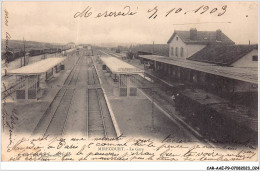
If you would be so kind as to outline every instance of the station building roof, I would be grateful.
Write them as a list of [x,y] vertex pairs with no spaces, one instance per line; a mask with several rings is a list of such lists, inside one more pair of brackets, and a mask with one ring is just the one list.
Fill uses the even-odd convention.
[[48,71],[50,69],[64,61],[66,58],[57,57],[55,58],[49,58],[33,63],[29,65],[23,66],[23,67],[12,70],[7,73],[9,75],[38,75]]
[[207,46],[190,57],[188,59],[190,60],[203,62],[217,64],[219,65],[228,66],[232,64],[243,57],[250,52],[255,49],[258,49],[258,45],[213,45],[211,46]]
[[168,41],[167,43],[169,44],[177,34],[180,37],[184,43],[189,44],[217,44],[234,44],[234,42],[221,31],[219,30],[220,35],[221,39],[222,40],[218,42],[217,39],[217,31],[196,31],[196,37],[193,41],[191,38],[191,29],[190,31],[186,31],[176,30],[172,35]]
[[185,68],[186,68],[203,72],[215,75],[217,75],[221,76],[251,83],[258,84],[258,69],[256,68],[243,68],[233,67],[219,66],[215,64],[206,63],[202,62],[187,60],[186,60],[182,58],[172,58],[154,55],[139,55],[139,57],[146,59],[160,62]]
[[107,57],[100,57],[100,58],[103,62],[111,71],[112,72],[117,74],[121,74],[128,73],[128,74],[133,73],[141,73],[145,72],[143,71],[142,70],[119,59],[114,57],[110,57],[111,56]]

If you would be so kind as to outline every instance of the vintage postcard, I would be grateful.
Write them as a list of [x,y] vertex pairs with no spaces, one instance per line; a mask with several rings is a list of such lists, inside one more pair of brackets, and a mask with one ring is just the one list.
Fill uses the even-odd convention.
[[76,162],[87,161],[172,161],[197,161],[201,162],[224,161],[240,162],[245,161],[258,161],[258,1],[245,2],[239,1],[190,2],[186,1],[146,2],[117,1],[113,2],[69,2],[31,1],[27,2],[17,1],[3,1],[2,6],[1,31],[1,110],[1,161],[72,161]]

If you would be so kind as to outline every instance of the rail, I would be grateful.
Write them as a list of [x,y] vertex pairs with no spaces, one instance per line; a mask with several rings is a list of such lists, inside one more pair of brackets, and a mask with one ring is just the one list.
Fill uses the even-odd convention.
[[[97,99],[99,110],[100,117],[102,122],[103,132],[104,136],[107,137],[107,132],[105,123],[104,118],[103,110],[102,108],[100,94],[99,94],[97,85],[100,84],[97,78],[97,76],[95,68],[93,68],[94,63],[93,59],[91,57],[90,61],[91,61],[89,66],[92,66],[92,71],[91,69],[92,77],[92,79],[91,77],[89,73],[91,72],[88,72],[88,76],[90,76],[87,78],[91,78],[91,80],[94,80],[90,82],[89,81],[88,79],[89,86],[90,85],[95,85],[95,88],[90,90],[89,88],[88,91],[88,118],[90,118],[90,112],[89,108],[90,104],[90,97],[91,97],[89,92],[94,90],[97,97]],[[88,136],[89,134],[90,129],[90,124],[89,126],[90,119],[88,119]],[[95,126],[99,126],[101,125],[97,125]],[[93,83],[94,84],[91,84],[89,83]],[[92,63],[93,65],[91,65]]]
[[[75,75],[75,68],[78,63],[79,63],[81,58],[78,58],[78,59],[75,64],[71,70],[64,83],[65,86],[59,90],[53,99],[51,103],[48,107],[36,126],[32,134],[34,135],[37,134],[41,133],[46,136],[50,127],[53,122],[58,110],[62,103],[64,99],[65,95],[69,93],[68,90],[71,91],[70,93],[73,95],[74,91],[73,89],[67,89],[66,85],[70,85]],[[66,114],[62,129],[60,133],[60,135],[62,135],[64,131],[64,126],[66,122],[68,113],[68,110],[66,110]],[[65,106],[67,106],[67,107],[71,105],[72,97],[74,96],[68,96],[69,100],[69,104]],[[52,110],[54,107],[55,105],[55,108],[56,109]],[[50,116],[50,120],[49,122],[49,118]],[[57,107],[56,105],[57,103]]]

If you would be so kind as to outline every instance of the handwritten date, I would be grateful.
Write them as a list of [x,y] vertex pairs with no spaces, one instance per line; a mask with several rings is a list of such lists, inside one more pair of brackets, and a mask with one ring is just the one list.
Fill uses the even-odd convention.
[[[218,16],[223,16],[227,11],[227,5],[225,5],[218,7],[211,7],[206,5],[202,5],[198,7],[191,10],[188,10],[184,8],[180,7],[172,8],[164,11],[157,6],[154,7],[147,10],[148,15],[148,19],[154,19],[159,18],[159,11],[161,16],[160,17],[168,17],[175,14],[181,14],[185,15],[190,14],[200,14],[198,15],[206,14],[210,14],[208,15],[214,14]],[[83,18],[81,17],[87,18],[93,16],[91,17],[98,18],[103,18],[120,17],[133,16],[137,14],[138,14],[138,7],[125,6],[120,10],[107,10],[100,12],[100,11],[95,14],[92,10],[92,7],[88,6],[82,11],[79,11],[74,14],[74,18]]]
[[[173,8],[169,10],[165,13],[164,17],[167,17],[176,14],[180,14],[182,13],[183,15],[190,14],[217,14],[217,16],[221,16],[225,14],[227,10],[227,5],[225,5],[220,8],[215,7],[213,8],[208,7],[210,6],[203,5],[195,9],[186,11],[186,10],[180,7],[178,8]],[[155,8],[149,9],[148,9],[147,13],[148,12],[150,16],[147,18],[152,19],[156,19],[159,14],[158,13],[159,9],[158,6],[153,7]],[[208,12],[210,13],[207,13]]]

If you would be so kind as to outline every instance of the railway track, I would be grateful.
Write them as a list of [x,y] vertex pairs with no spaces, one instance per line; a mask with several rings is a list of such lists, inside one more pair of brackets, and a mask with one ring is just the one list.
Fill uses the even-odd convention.
[[103,92],[103,91],[100,86],[100,81],[99,83],[97,72],[94,67],[94,62],[91,57],[90,59],[89,57],[89,66],[91,66],[88,70],[88,108],[87,131],[88,137],[107,137],[116,136],[115,129],[109,112]]
[[[33,135],[37,135],[35,134],[46,136],[48,135],[53,136],[63,136],[66,132],[65,128],[68,121],[69,110],[72,106],[73,97],[75,93],[77,83],[79,78],[80,68],[87,65],[81,65],[83,61],[83,57],[80,57],[72,69],[63,86],[58,92],[50,105],[38,123],[36,127],[33,132]],[[101,89],[97,73],[93,65],[92,58],[88,58],[87,75],[87,95],[86,104],[87,108],[86,115],[87,120],[86,121],[86,133],[87,137],[116,137],[116,133],[107,105],[102,89]]]
[[152,92],[155,97],[159,97],[156,99],[160,99],[160,103],[163,104],[169,104],[171,105],[172,103],[170,99],[171,98],[168,98],[165,94],[164,96],[164,92],[161,90],[159,85],[155,85],[152,83],[151,83],[147,80],[138,75],[136,76],[134,76],[140,86],[141,89],[148,93],[152,94]]
[[57,93],[49,107],[47,109],[35,128],[33,132],[34,135],[39,134],[45,136],[47,135],[62,136],[64,131],[64,127],[67,119],[68,113],[71,103],[75,90],[75,86],[78,80],[78,79],[80,68],[76,67],[82,62],[83,58],[81,57],[80,57],[72,69],[64,83],[63,87]]

